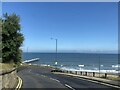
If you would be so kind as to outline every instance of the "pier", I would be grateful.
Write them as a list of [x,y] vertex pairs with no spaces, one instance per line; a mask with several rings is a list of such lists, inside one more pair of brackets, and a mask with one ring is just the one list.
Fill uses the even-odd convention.
[[36,61],[40,60],[38,59],[40,58],[36,58],[32,59],[23,61],[23,63],[28,63]]

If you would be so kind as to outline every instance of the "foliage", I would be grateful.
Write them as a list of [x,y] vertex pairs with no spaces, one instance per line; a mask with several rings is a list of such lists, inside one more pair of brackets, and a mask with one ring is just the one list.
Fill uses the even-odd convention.
[[2,61],[5,62],[13,62],[17,63],[21,62],[21,52],[20,48],[22,44],[24,39],[23,35],[20,31],[21,26],[20,25],[20,17],[15,14],[8,15],[7,13],[3,15],[4,17],[2,20]]
[[2,61],[2,19],[0,17],[0,64]]

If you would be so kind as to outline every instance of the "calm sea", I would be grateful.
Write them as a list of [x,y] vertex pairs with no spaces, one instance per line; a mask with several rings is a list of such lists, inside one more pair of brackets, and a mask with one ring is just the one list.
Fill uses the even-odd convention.
[[111,71],[110,70],[114,71],[118,70],[119,65],[118,64],[118,55],[116,54],[97,54],[81,53],[58,53],[56,58],[56,54],[54,53],[23,53],[23,60],[27,60],[35,58],[40,58],[40,60],[35,62],[32,62],[32,64],[38,64],[43,65],[56,66],[63,69],[74,70],[98,70],[100,69],[101,71],[107,70]]

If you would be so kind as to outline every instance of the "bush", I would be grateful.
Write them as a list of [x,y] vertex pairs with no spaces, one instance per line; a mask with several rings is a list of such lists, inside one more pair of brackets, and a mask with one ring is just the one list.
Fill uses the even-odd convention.
[[20,48],[22,44],[24,39],[23,35],[20,31],[21,28],[20,23],[20,17],[15,14],[8,15],[7,13],[3,15],[4,17],[2,19],[2,62],[8,62],[8,63],[12,62],[17,63],[21,62],[21,59],[22,55],[21,54],[22,50],[20,50]]

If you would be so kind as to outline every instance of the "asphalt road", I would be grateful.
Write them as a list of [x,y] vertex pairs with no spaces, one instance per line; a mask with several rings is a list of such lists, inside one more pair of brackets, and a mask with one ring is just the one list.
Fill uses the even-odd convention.
[[66,90],[86,90],[84,89],[95,90],[101,89],[104,90],[102,89],[108,90],[106,89],[111,90],[115,89],[114,88],[106,86],[101,84],[95,83],[85,80],[84,79],[70,76],[62,75],[55,74],[51,73],[51,69],[50,68],[42,67],[36,67],[30,66],[32,67],[29,67],[18,72],[18,75],[22,78],[23,82],[23,84],[22,88],[45,88],[43,89],[47,88],[45,89],[56,88],[54,89],[59,88],[64,88]]

